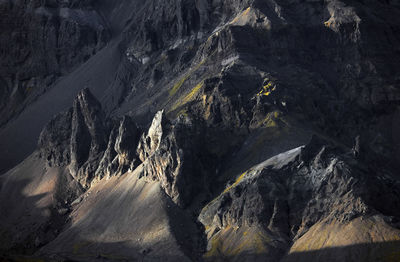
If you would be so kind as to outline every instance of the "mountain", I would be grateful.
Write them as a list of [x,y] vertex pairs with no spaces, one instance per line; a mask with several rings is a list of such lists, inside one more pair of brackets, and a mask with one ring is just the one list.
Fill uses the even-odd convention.
[[400,2],[396,0],[229,0],[225,1],[189,0],[160,1],[156,0],[74,1],[0,0],[0,112],[0,260],[11,261],[340,261],[400,261],[400,73]]

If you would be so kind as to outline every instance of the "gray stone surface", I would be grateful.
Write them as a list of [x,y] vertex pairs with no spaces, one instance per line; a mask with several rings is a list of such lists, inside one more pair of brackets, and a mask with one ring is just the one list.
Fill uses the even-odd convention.
[[[400,245],[399,212],[400,109],[399,68],[400,4],[396,1],[363,1],[329,0],[325,1],[269,0],[187,1],[100,0],[92,1],[0,1],[0,14],[5,14],[0,26],[0,112],[0,166],[1,225],[0,232],[8,242],[1,246],[1,253],[36,255],[40,258],[52,258],[93,261],[116,260],[173,261],[177,259],[199,261],[356,261],[379,261],[395,257]],[[23,227],[18,235],[18,225],[10,226],[17,217]],[[115,256],[120,250],[124,257]]]

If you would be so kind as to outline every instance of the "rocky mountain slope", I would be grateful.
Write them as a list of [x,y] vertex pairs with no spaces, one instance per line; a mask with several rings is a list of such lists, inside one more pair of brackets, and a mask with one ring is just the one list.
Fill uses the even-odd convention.
[[0,73],[1,96],[0,163],[0,198],[0,258],[9,261],[38,259],[46,261],[330,261],[400,261],[400,177],[400,111],[400,3],[396,1],[306,0],[250,0],[208,1],[204,0],[32,1],[0,1],[1,52]]
[[18,113],[28,104],[55,82],[58,77],[71,71],[74,67],[87,60],[95,53],[103,47],[108,39],[109,35],[104,19],[93,9],[88,1],[1,1],[0,6],[2,16],[0,44],[1,50],[1,62],[0,66],[2,91],[0,106],[2,117],[0,125],[4,125],[12,116]]

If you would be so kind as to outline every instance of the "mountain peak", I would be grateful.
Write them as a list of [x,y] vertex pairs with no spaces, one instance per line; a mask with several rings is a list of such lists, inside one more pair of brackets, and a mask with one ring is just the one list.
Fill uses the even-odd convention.
[[0,260],[89,261],[117,260],[132,261],[382,261],[397,260],[400,247],[400,188],[398,171],[400,167],[400,52],[400,6],[396,1],[292,0],[162,1],[150,0],[46,1],[0,1],[0,14],[5,20],[0,25],[0,229]]

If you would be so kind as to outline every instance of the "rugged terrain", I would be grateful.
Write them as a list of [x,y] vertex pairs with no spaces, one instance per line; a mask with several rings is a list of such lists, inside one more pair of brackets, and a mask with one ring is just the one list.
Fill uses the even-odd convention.
[[400,1],[304,0],[232,0],[226,1],[186,0],[163,1],[151,0],[34,1],[0,0],[0,112],[0,236],[0,259],[11,261],[37,260],[53,261],[396,261],[400,260],[400,74]]

